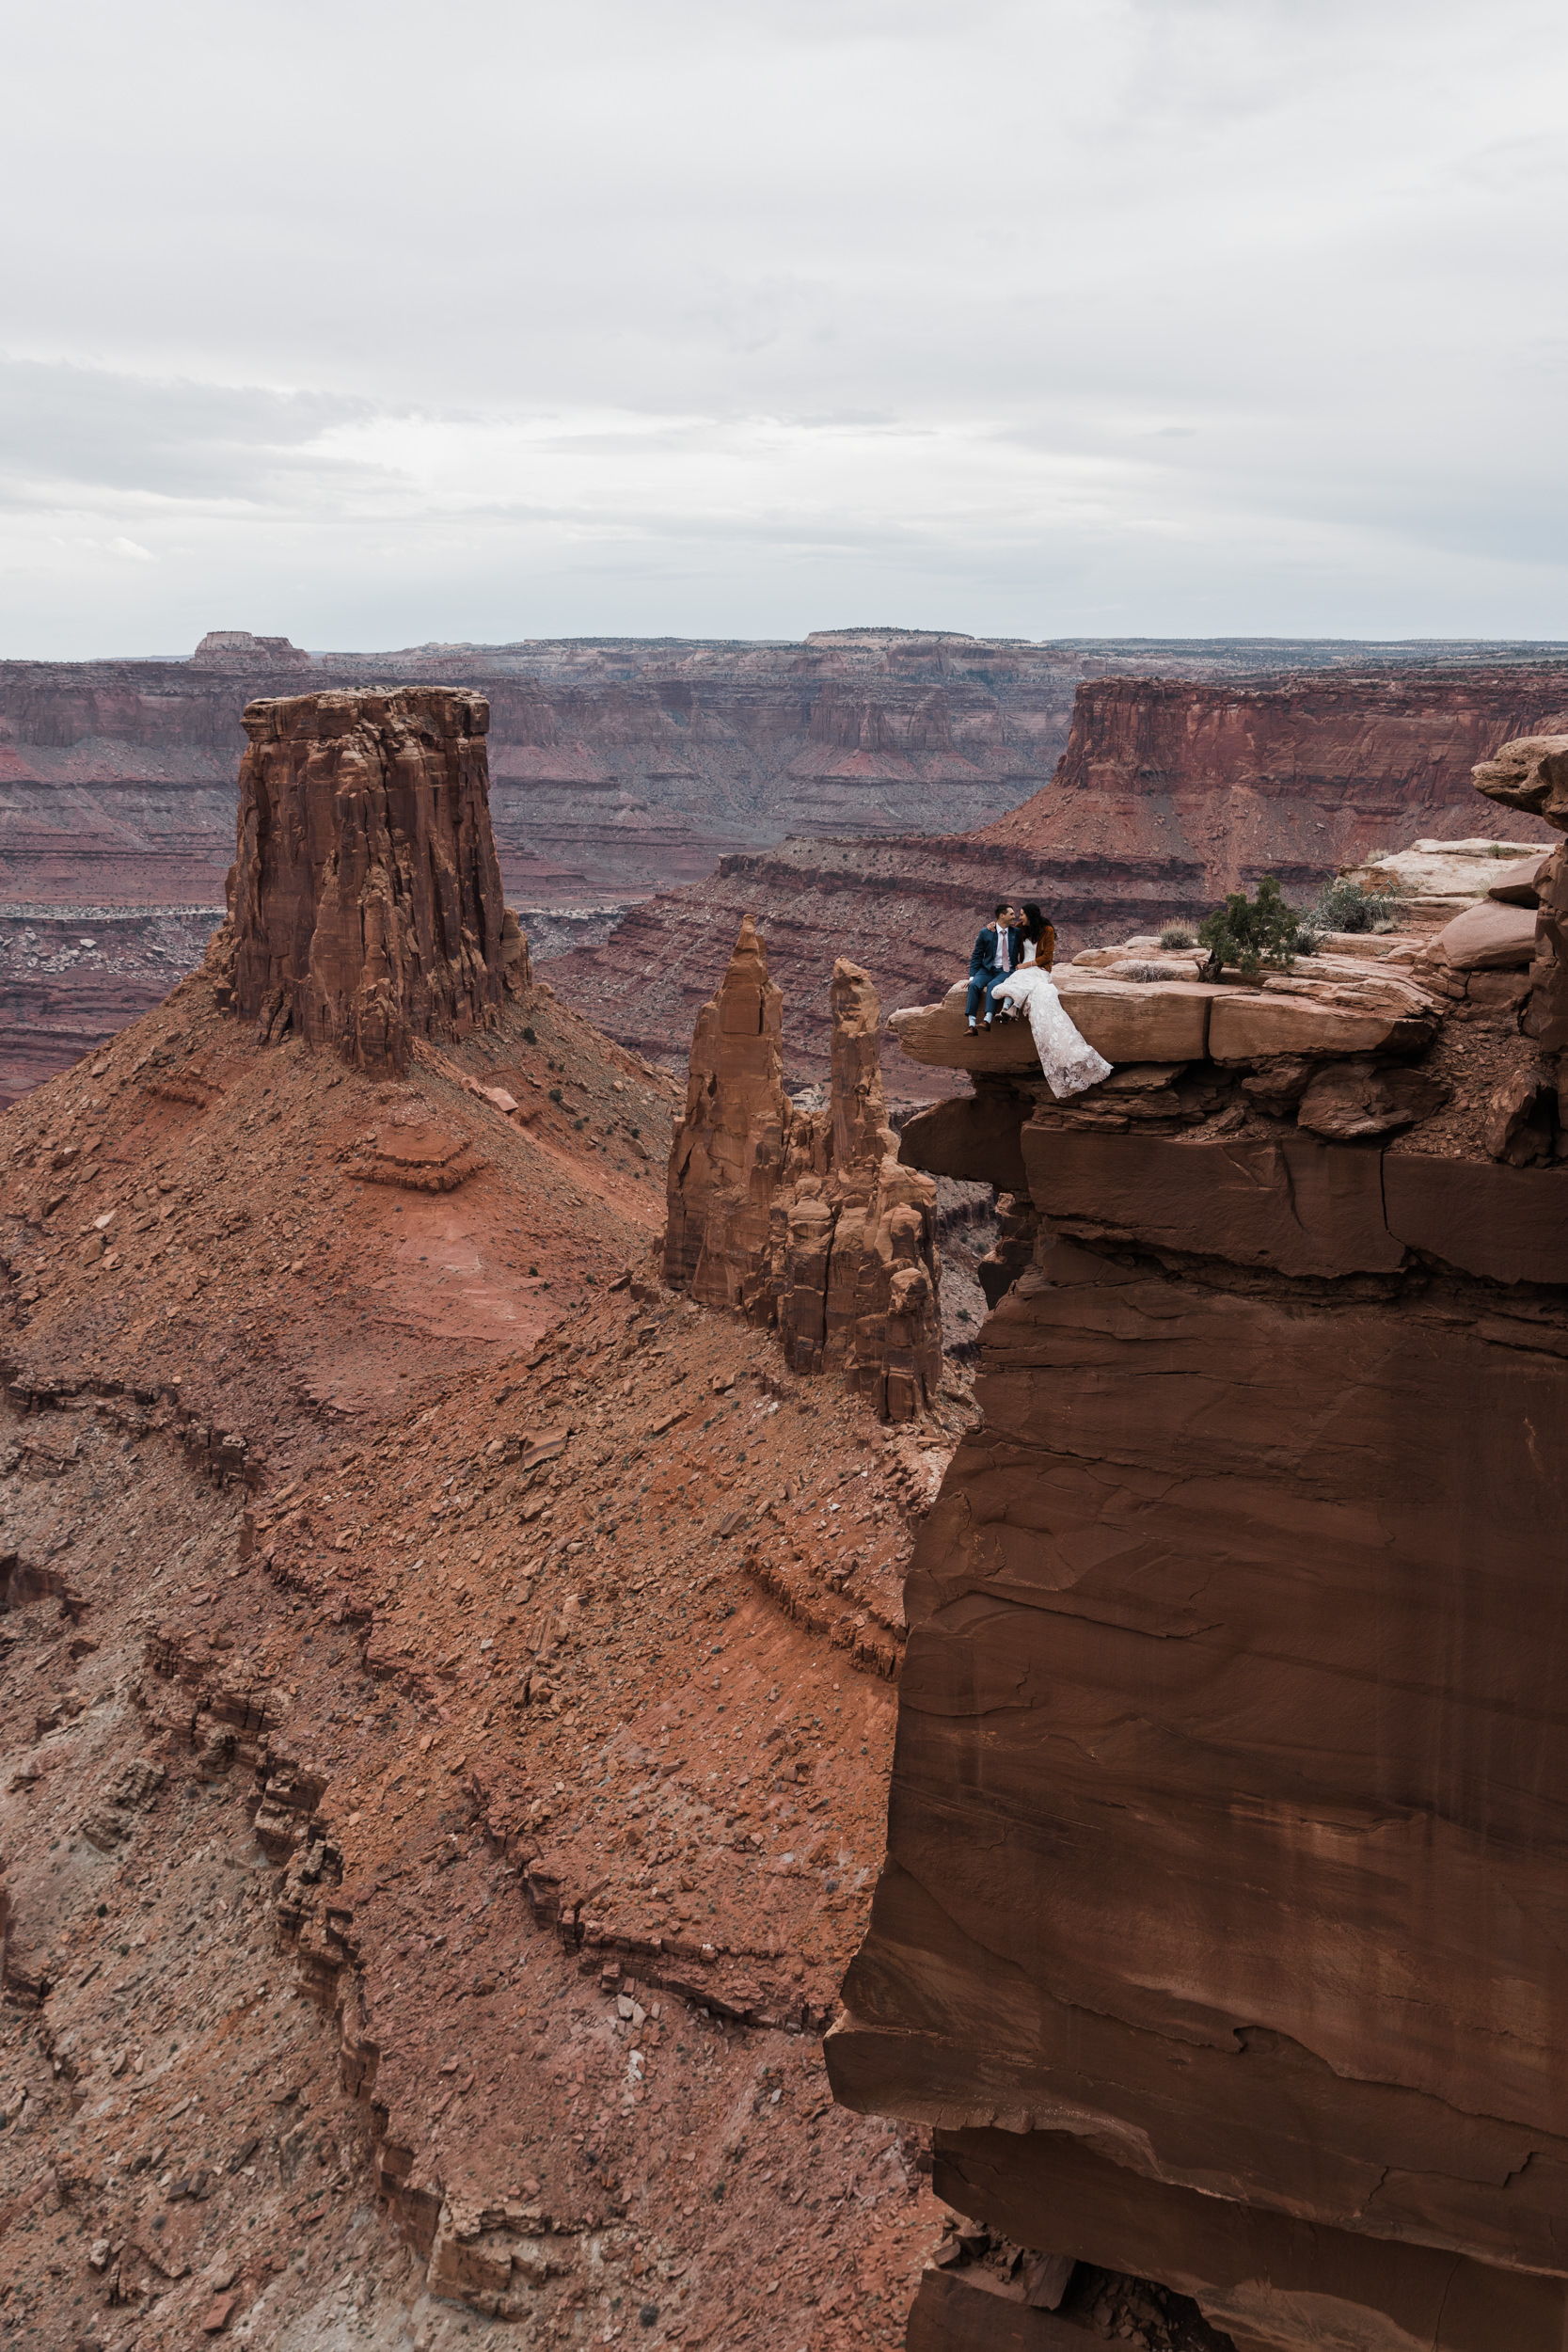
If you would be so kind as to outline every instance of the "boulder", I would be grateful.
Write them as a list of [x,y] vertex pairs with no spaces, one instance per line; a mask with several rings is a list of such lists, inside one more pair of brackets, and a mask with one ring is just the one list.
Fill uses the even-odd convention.
[[[1111,1062],[1188,1062],[1205,1057],[1209,1006],[1217,992],[1212,985],[1191,982],[1135,983],[1108,978],[1098,972],[1069,965],[1053,974],[1064,1007],[1086,1041]],[[958,983],[941,1004],[897,1009],[888,1023],[905,1053],[924,1064],[1001,1075],[1039,1074],[1039,1061],[1026,1020],[998,1023],[990,1033],[968,1034],[965,1019],[965,984]]]
[[1455,911],[1487,894],[1504,871],[1532,852],[1537,858],[1545,853],[1542,846],[1526,841],[1510,842],[1480,836],[1449,841],[1429,837],[1343,872],[1370,894],[1389,893],[1388,911],[1418,921],[1427,908]]
[[1521,737],[1505,744],[1487,761],[1476,766],[1471,772],[1477,789],[1493,802],[1529,812],[1560,831],[1568,831],[1568,735]]
[[1505,866],[1486,893],[1489,898],[1502,902],[1534,907],[1538,901],[1540,877],[1549,860],[1549,851],[1534,851]]
[[1383,1065],[1359,1057],[1322,1067],[1304,1090],[1297,1112],[1299,1125],[1325,1138],[1346,1140],[1394,1133],[1433,1116],[1449,1099],[1450,1089],[1443,1081],[1418,1068]]
[[1534,951],[1537,927],[1535,906],[1486,899],[1451,919],[1431,942],[1431,953],[1457,971],[1491,971],[1519,969],[1529,964]]
[[1554,1155],[1557,1092],[1555,1079],[1538,1066],[1528,1066],[1511,1073],[1489,1097],[1484,1133],[1486,1147],[1493,1159],[1514,1168],[1551,1163]]
[[923,2273],[908,2318],[903,2352],[1082,2352],[1086,2343],[1083,2330],[1057,2316],[1053,2309],[1030,2307],[1021,2287],[1004,2287],[992,2273],[975,2266],[974,2270],[929,2267]]
[[1556,851],[1540,876],[1535,954],[1531,968],[1531,1000],[1522,1025],[1545,1052],[1560,1053],[1568,1049],[1568,844]]
[[1332,1001],[1327,995],[1227,988],[1216,992],[1209,1021],[1209,1052],[1220,1063],[1257,1063],[1281,1057],[1413,1053],[1424,1049],[1435,1034],[1436,1019],[1414,991],[1378,1001]]

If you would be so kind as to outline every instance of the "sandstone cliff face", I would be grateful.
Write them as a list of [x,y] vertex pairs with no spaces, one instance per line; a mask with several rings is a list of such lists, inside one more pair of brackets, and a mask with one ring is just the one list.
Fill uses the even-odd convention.
[[[1380,942],[1389,1030],[1368,1047],[1369,996],[1335,978],[1215,993],[1186,1054],[1139,1059],[1134,1025],[1106,1085],[1060,1106],[1020,1069],[909,1123],[903,1148],[928,1167],[1023,1182],[1037,1248],[983,1330],[983,1427],[962,1444],[914,1556],[888,1863],[830,2053],[841,2097],[937,2127],[936,2185],[958,2208],[1041,2252],[1141,2274],[1190,2296],[1245,2352],[1546,2350],[1568,2329],[1568,2270],[1557,2191],[1568,2165],[1568,1996],[1553,1922],[1563,1857],[1554,1796],[1568,1747],[1559,1654],[1568,1638],[1553,1529],[1568,1470],[1568,1178],[1556,1104],[1554,858],[1538,914],[1490,901],[1513,925],[1501,966],[1472,961],[1460,924]],[[1558,814],[1550,785],[1563,743],[1506,753],[1478,778],[1508,809]],[[1178,1017],[1186,983],[1101,983],[1152,1025]],[[1539,1094],[1527,1150],[1497,1110],[1525,1079]]]
[[931,1402],[941,1372],[939,1268],[932,1227],[934,1185],[898,1162],[896,1139],[888,1125],[879,1062],[879,1007],[864,971],[841,960],[832,974],[832,1075],[828,1108],[818,1113],[798,1111],[784,1089],[781,1046],[782,992],[768,977],[765,946],[749,919],[743,922],[723,984],[698,1017],[692,1046],[686,1117],[672,1144],[664,1279],[709,1307],[732,1308],[754,1323],[778,1326],[788,1360],[799,1373],[840,1369],[849,1389],[866,1392],[891,1420],[909,1420]]
[[[250,746],[242,764],[231,937],[233,1004],[267,1038],[292,1030],[311,1044],[336,1043],[361,1068],[404,1068],[413,1039],[462,1034],[494,1017],[508,974],[517,982],[526,973],[526,949],[504,907],[488,813],[484,741],[488,709],[479,697],[427,687],[386,694],[328,692],[248,705],[244,717]],[[228,960],[231,942],[220,937],[214,968]]]
[[1517,830],[1516,820],[1477,810],[1470,770],[1509,739],[1550,729],[1568,707],[1568,684],[1561,668],[1519,668],[1458,676],[1386,675],[1348,680],[1295,679],[1277,686],[1245,688],[1134,677],[1094,680],[1079,688],[1069,739],[1057,773],[1042,791],[985,829],[983,837],[1016,849],[1192,862],[1201,867],[1209,902],[1272,871],[1291,895],[1311,891],[1333,868],[1414,838]]

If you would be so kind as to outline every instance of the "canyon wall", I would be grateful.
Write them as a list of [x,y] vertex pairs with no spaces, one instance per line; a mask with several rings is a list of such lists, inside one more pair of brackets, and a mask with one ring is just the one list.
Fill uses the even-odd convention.
[[1054,853],[1196,863],[1211,900],[1273,871],[1291,896],[1311,893],[1326,872],[1424,835],[1449,837],[1506,831],[1511,821],[1475,799],[1470,770],[1508,739],[1568,724],[1568,670],[1523,665],[1495,672],[1302,678],[1243,690],[1154,677],[1089,681],[1079,691],[1063,762],[1043,790],[983,830],[982,838],[1028,853],[1049,844]]
[[551,905],[620,898],[706,874],[721,850],[768,843],[790,830],[862,834],[925,827],[968,830],[1042,785],[1065,743],[1081,660],[1064,649],[897,632],[768,645],[673,641],[598,641],[570,645],[415,648],[393,654],[309,657],[282,642],[213,631],[192,662],[0,663],[0,891],[24,902],[222,900],[245,703],[261,694],[395,683],[459,686],[491,703],[490,767],[497,843],[509,895]]
[[[1560,1661],[1568,1643],[1555,1529],[1568,1470],[1568,1139],[1559,1090],[1564,1005],[1560,849],[1433,930],[1413,902],[1405,930],[1253,983],[1134,979],[1135,960],[1085,969],[1081,1025],[1118,1064],[1103,1086],[1057,1104],[1022,1046],[999,1041],[972,1094],[911,1120],[902,1147],[915,1166],[1006,1184],[1037,1246],[983,1328],[982,1425],[961,1443],[912,1561],[886,1869],[829,2053],[841,2097],[935,2127],[937,2188],[963,2214],[1056,2262],[1053,2294],[1079,2265],[1132,2273],[1192,2298],[1241,2352],[1560,2352],[1568,2320],[1559,2185],[1568,2165],[1568,2008],[1555,1915],[1564,1841],[1556,1795],[1568,1750]],[[1568,738],[1520,745],[1479,770],[1481,819],[1567,818]],[[948,1005],[906,1017],[908,1050],[941,1055],[962,1016]],[[922,2293],[932,2350],[972,2340],[945,2319],[963,2281]]]

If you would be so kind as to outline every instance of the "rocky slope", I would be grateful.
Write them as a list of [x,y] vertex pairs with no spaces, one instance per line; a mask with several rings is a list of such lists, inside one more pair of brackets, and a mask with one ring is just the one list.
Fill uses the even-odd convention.
[[[785,1060],[793,1083],[823,1074],[827,1063],[826,987],[835,958],[848,950],[864,965],[885,1005],[927,998],[966,964],[970,944],[998,897],[1037,898],[1051,913],[1067,953],[1135,915],[1147,927],[1204,913],[1226,892],[1272,870],[1304,900],[1341,864],[1429,836],[1532,829],[1485,810],[1469,787],[1470,767],[1508,738],[1552,724],[1568,705],[1568,669],[1523,664],[1438,676],[1394,673],[1260,687],[1111,677],[1079,688],[1069,739],[1054,780],[1006,817],[963,837],[910,837],[858,842],[790,841],[764,852],[725,856],[708,882],[656,896],[632,911],[602,945],[546,966],[568,997],[612,1034],[666,1061],[716,983],[737,922],[750,914],[766,935],[773,969],[786,992]],[[906,1072],[900,1087],[930,1091],[932,1080]]]
[[[935,2127],[937,2188],[975,2223],[922,2287],[911,2340],[935,2348],[979,2341],[1010,2294],[1016,2342],[1069,2345],[1101,2314],[1106,2267],[1156,2280],[1242,2352],[1556,2347],[1568,2322],[1568,2276],[1551,2185],[1568,2156],[1562,2086],[1568,2028],[1554,1929],[1564,1625],[1552,1537],[1568,1459],[1568,1136],[1560,1068],[1568,1033],[1562,848],[1509,859],[1458,913],[1410,887],[1395,931],[1340,940],[1292,972],[1205,984],[1152,961],[1143,939],[1069,968],[1074,1019],[1117,1066],[1103,1085],[1057,1104],[1016,1033],[968,1049],[974,1091],[909,1120],[901,1148],[915,1166],[1008,1188],[977,1393],[985,1422],[961,1443],[915,1549],[885,1871],[828,2050],[837,2090],[858,2108]],[[1513,745],[1476,771],[1489,818],[1568,825],[1568,735]],[[922,1060],[965,1054],[959,1004],[911,1010],[899,1035]],[[1450,885],[1476,854],[1432,861]],[[998,2267],[997,2241],[1033,2251]]]
[[[430,999],[399,1074],[234,1010],[231,934],[151,1014],[0,1121],[5,1433],[0,1458],[0,2324],[16,2345],[183,2346],[209,2334],[265,2346],[786,2340],[825,2352],[897,2344],[920,2262],[940,2233],[920,2137],[833,2107],[817,2044],[879,1868],[905,1561],[969,1404],[961,1382],[895,1430],[842,1383],[790,1373],[775,1338],[670,1293],[657,1272],[675,1089],[534,984],[500,993],[473,1018]],[[435,923],[433,867],[412,866],[411,930]]]

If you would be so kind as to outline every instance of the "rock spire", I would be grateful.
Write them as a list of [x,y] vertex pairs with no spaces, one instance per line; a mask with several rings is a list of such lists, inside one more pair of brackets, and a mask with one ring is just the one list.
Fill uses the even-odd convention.
[[334,691],[250,702],[243,715],[249,744],[241,765],[237,857],[230,878],[230,917],[218,940],[218,966],[232,959],[232,1002],[266,1040],[291,1029],[312,1043],[335,1043],[363,1069],[403,1069],[414,1038],[464,1033],[492,1017],[506,987],[528,979],[526,943],[504,903],[489,812],[484,698],[457,690],[415,686],[392,691]]
[[782,1085],[782,993],[768,977],[766,946],[747,916],[721,989],[700,1012],[693,1039],[686,1115],[673,1141],[669,1169],[665,1279],[709,1307],[732,1307],[752,1321],[778,1327],[791,1365],[800,1373],[836,1369],[892,1420],[912,1419],[928,1402],[941,1374],[939,1263],[932,1232],[933,1185],[929,1177],[898,1164],[879,1067],[879,1006],[867,973],[844,959],[835,963],[832,985],[832,1078],[826,1109],[797,1110]]

